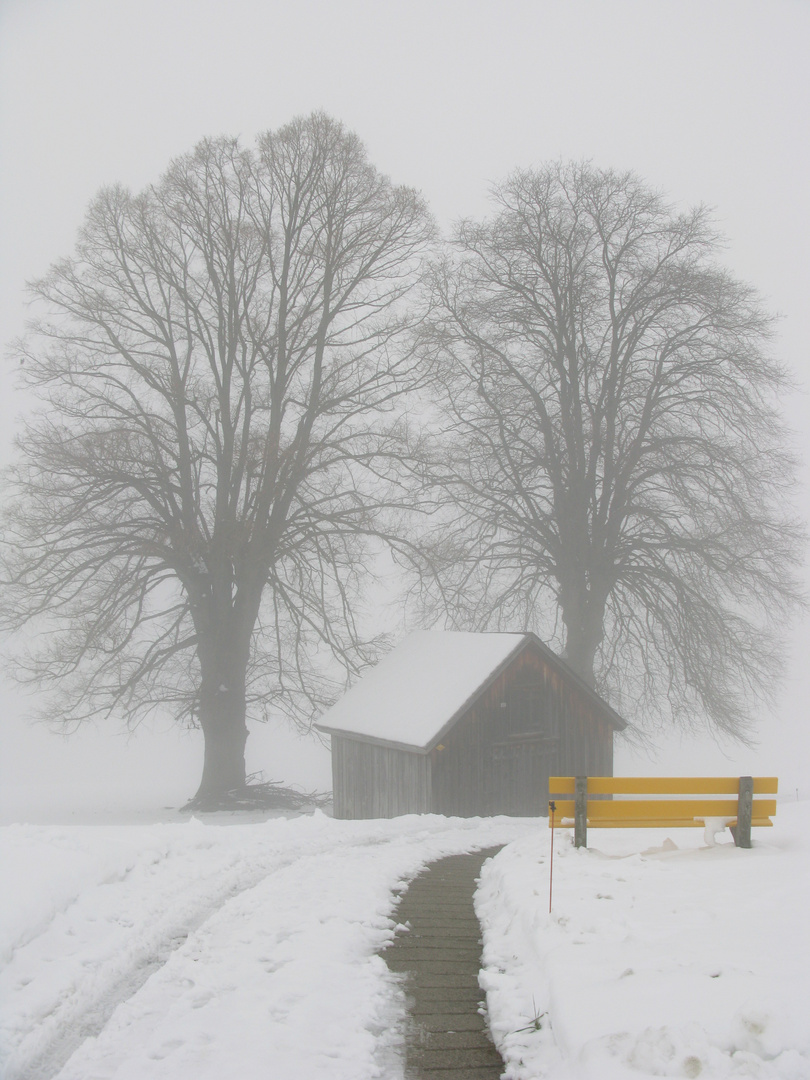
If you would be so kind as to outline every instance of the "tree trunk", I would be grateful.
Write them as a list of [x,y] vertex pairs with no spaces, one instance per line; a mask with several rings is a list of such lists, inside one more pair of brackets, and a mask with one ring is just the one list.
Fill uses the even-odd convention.
[[200,807],[217,805],[227,800],[229,793],[244,791],[246,778],[245,749],[248,732],[246,724],[246,672],[248,660],[248,648],[239,646],[242,636],[233,629],[233,620],[224,620],[219,624],[232,630],[217,633],[212,640],[201,645],[199,652],[201,665],[200,704],[199,718],[204,737],[204,762],[201,782],[192,804]]
[[207,718],[200,721],[204,736],[204,761],[201,782],[193,802],[201,806],[206,803],[216,803],[227,797],[228,793],[243,791],[246,779],[245,749],[248,732],[245,721],[244,697],[240,709],[225,701],[225,694],[220,694],[221,703],[210,710]]
[[595,684],[595,657],[604,637],[604,619],[605,603],[598,601],[582,589],[582,594],[577,597],[575,602],[563,606],[562,616],[566,631],[565,647],[563,653],[563,657],[570,668],[592,688]]

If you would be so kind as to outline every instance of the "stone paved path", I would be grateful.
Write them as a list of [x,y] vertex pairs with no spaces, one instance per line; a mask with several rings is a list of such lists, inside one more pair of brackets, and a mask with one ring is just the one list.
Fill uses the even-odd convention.
[[416,1080],[499,1080],[504,1063],[491,1041],[478,1007],[485,997],[478,984],[481,951],[480,928],[471,901],[482,862],[499,851],[499,847],[475,853],[449,857],[432,864],[411,883],[396,913],[400,922],[410,926],[409,932],[401,932],[384,955],[390,970],[406,974],[410,1016],[406,1052],[406,1078]]

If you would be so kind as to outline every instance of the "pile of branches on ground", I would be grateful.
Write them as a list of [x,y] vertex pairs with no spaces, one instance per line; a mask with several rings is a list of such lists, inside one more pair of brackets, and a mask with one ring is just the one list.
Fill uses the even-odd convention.
[[251,775],[243,787],[231,790],[215,796],[195,797],[181,809],[186,812],[197,811],[211,812],[220,811],[274,811],[303,812],[326,808],[332,801],[332,792],[307,792],[286,786],[280,782],[255,779]]

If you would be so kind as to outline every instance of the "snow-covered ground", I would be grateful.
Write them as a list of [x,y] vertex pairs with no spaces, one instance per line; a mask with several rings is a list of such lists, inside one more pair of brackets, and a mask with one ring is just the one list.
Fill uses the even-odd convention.
[[735,849],[729,832],[707,847],[702,830],[589,830],[587,851],[555,842],[552,912],[549,916],[549,844],[547,836],[530,835],[509,846],[485,866],[475,905],[486,931],[482,986],[486,989],[491,1028],[506,1063],[508,1080],[641,1080],[648,1077],[755,1078],[809,1080],[810,1069],[810,803],[786,803],[779,806],[774,828],[755,830],[752,850]]
[[145,826],[9,826],[0,831],[6,886],[0,944],[0,1038],[3,1080],[102,1080],[231,1080],[356,1080],[403,1075],[398,1053],[404,1007],[402,992],[377,953],[394,935],[397,896],[428,861],[484,845],[504,843],[537,830],[537,823],[510,819],[468,820],[413,816],[385,822],[338,822],[320,814],[245,825],[188,823]]
[[322,814],[237,825],[232,818],[154,825],[64,826],[11,825],[0,830],[0,856],[4,878],[0,940],[0,1075],[5,1080],[287,1080],[400,1080],[405,997],[378,953],[395,933],[397,897],[423,865],[444,855],[502,843],[510,845],[485,866],[476,902],[484,928],[485,970],[481,973],[494,1036],[506,1059],[509,1078],[632,1080],[662,1076],[810,1079],[810,987],[807,909],[810,898],[810,805],[780,804],[776,828],[756,832],[754,850],[738,852],[729,842],[706,848],[700,830],[648,831],[590,831],[590,851],[573,851],[567,832],[555,835],[553,912],[548,914],[549,833],[543,820],[406,817],[392,821],[336,822]]

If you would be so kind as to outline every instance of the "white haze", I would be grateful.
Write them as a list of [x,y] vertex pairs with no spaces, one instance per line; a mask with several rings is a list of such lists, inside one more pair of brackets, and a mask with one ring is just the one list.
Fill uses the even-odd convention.
[[[100,186],[117,181],[137,189],[158,178],[170,159],[206,135],[237,133],[245,138],[321,107],[359,133],[377,167],[422,190],[444,227],[455,217],[485,213],[488,186],[514,168],[558,158],[590,158],[598,165],[632,169],[682,204],[708,202],[729,239],[724,261],[738,276],[755,284],[784,319],[776,349],[806,387],[810,313],[810,205],[807,199],[810,6],[800,0],[610,0],[497,0],[298,0],[231,0],[0,0],[0,341],[20,335],[25,321],[23,282],[70,252],[87,203]],[[2,697],[2,817],[57,818],[177,806],[195,791],[201,760],[200,738],[165,727],[124,738],[113,724],[82,732],[69,741],[23,723],[24,701],[10,688]],[[655,761],[618,749],[616,771],[777,773],[786,797],[810,793],[807,777],[810,621],[793,629],[788,683],[762,720],[757,751],[717,745],[710,739],[668,740]],[[278,731],[258,730],[248,740],[249,768],[307,788],[330,786],[327,750]],[[5,459],[22,401],[13,394],[16,361],[12,351],[0,374],[0,445]],[[810,407],[804,390],[787,403],[804,454],[810,437]],[[806,483],[796,500],[803,517],[810,506]]]

